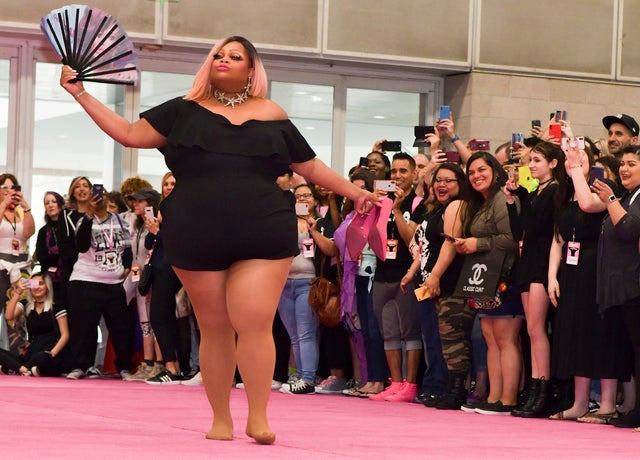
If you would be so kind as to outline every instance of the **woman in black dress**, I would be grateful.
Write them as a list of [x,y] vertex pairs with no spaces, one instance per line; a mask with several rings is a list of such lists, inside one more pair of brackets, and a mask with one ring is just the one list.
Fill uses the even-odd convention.
[[[521,210],[519,217],[521,224],[521,231],[515,230],[520,234],[514,234],[515,239],[521,242],[521,253],[516,264],[516,284],[521,292],[522,303],[524,308],[528,335],[531,343],[531,380],[527,400],[511,414],[515,416],[529,418],[548,416],[546,404],[550,371],[550,344],[546,329],[549,300],[547,288],[549,253],[553,236],[554,222],[554,200],[559,183],[565,182],[564,155],[559,145],[548,142],[540,142],[533,147],[529,155],[529,165],[531,176],[539,181],[538,189],[528,194],[523,187],[518,187],[517,191],[520,198]],[[511,181],[507,186],[507,194],[511,189]]]
[[196,76],[192,90],[185,98],[176,98],[142,114],[142,119],[133,123],[118,115],[86,92],[75,71],[68,66],[63,66],[60,83],[80,104],[101,129],[126,147],[159,148],[176,179],[175,189],[161,205],[166,256],[186,289],[195,311],[201,331],[201,369],[206,391],[214,413],[213,424],[206,437],[213,439],[228,440],[233,438],[233,424],[229,406],[230,390],[237,362],[245,384],[249,407],[246,434],[260,443],[273,444],[275,436],[268,423],[266,411],[271,389],[275,355],[271,326],[278,302],[292,259],[298,252],[295,212],[289,194],[276,185],[275,179],[289,169],[343,196],[353,199],[359,211],[363,211],[368,202],[376,202],[376,196],[353,185],[320,161],[281,108],[265,97],[268,85],[264,67],[253,45],[243,37],[227,37],[214,46]]
[[[574,378],[574,401],[572,406],[551,416],[551,420],[607,421],[601,415],[615,412],[617,376],[614,364],[616,351],[612,331],[608,330],[598,310],[596,298],[597,248],[603,218],[606,214],[606,205],[588,189],[587,181],[595,159],[585,151],[579,151],[575,148],[567,148],[566,172],[570,178],[558,189],[559,199],[557,203],[556,228],[549,259],[548,293],[552,304],[557,308],[553,334],[551,372],[554,377],[563,380]],[[599,410],[593,414],[589,414],[591,379],[600,379],[602,393]]]

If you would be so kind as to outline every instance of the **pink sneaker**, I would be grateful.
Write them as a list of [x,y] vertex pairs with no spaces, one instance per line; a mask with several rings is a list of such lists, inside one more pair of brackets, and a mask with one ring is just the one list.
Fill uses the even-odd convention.
[[389,395],[384,398],[386,401],[397,402],[412,402],[417,395],[417,384],[413,383],[407,383],[406,381],[402,383],[404,386],[398,390],[395,394]]
[[399,391],[405,386],[405,382],[399,382],[391,381],[391,385],[381,392],[376,394],[370,395],[368,399],[375,401],[382,401],[387,400],[387,397],[393,395]]

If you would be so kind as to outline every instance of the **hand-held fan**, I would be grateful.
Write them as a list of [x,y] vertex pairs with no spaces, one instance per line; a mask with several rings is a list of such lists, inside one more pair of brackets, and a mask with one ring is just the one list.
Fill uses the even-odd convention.
[[62,63],[68,65],[78,72],[76,80],[134,85],[138,82],[137,58],[131,41],[118,21],[103,10],[85,5],[69,5],[52,11],[41,19],[41,28],[56,52],[62,59]]

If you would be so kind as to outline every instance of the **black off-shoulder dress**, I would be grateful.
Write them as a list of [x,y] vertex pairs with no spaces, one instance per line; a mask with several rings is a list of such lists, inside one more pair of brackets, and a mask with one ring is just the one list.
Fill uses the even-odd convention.
[[287,171],[290,164],[310,160],[316,155],[290,120],[259,121],[249,120],[240,125],[233,124],[224,116],[212,112],[192,101],[175,98],[141,114],[154,128],[168,139],[167,145],[159,149],[164,154],[166,163],[176,179],[176,185],[172,192],[161,204],[163,219],[162,228],[167,261],[172,265],[186,270],[224,270],[236,261],[251,259],[278,259],[294,256],[298,253],[297,228],[292,194],[279,188],[275,182],[276,178]]

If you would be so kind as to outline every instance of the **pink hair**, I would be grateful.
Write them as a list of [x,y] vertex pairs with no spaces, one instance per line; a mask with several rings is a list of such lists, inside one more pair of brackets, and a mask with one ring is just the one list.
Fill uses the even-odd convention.
[[213,58],[219,51],[225,45],[232,42],[239,42],[245,49],[249,58],[249,64],[254,70],[250,92],[250,96],[265,97],[268,89],[268,81],[265,69],[261,59],[253,45],[246,38],[238,36],[230,36],[223,39],[213,47],[207,56],[202,65],[196,74],[191,91],[183,99],[199,102],[212,97],[211,72]]

